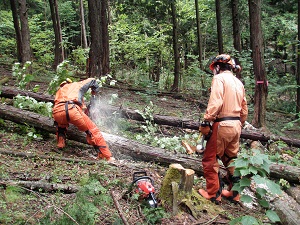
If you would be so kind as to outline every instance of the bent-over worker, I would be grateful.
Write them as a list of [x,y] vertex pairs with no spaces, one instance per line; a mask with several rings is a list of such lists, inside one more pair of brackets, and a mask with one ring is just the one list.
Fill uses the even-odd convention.
[[97,152],[97,159],[105,159],[109,161],[114,160],[106,142],[103,137],[101,132],[92,120],[85,114],[84,110],[86,107],[83,98],[85,93],[91,88],[91,94],[94,95],[99,94],[100,88],[95,78],[90,78],[77,82],[72,82],[68,77],[66,81],[62,82],[58,91],[56,92],[53,109],[53,117],[57,126],[57,130],[56,134],[57,138],[57,147],[61,149],[65,147],[67,129],[70,123],[76,126],[80,131],[84,131],[87,135],[86,137],[88,144],[93,145]]

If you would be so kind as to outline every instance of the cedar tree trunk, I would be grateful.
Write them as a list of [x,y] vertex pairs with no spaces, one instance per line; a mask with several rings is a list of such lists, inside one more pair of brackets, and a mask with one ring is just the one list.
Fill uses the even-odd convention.
[[250,37],[252,53],[254,73],[255,77],[255,85],[254,108],[254,115],[252,125],[256,127],[261,127],[266,128],[266,123],[265,119],[266,115],[266,106],[268,91],[268,86],[266,75],[264,58],[264,54],[263,37],[261,23],[261,0],[248,0],[249,5],[250,25]]

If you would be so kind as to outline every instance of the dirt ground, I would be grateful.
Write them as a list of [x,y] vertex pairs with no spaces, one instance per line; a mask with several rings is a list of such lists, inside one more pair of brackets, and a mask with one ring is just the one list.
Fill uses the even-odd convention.
[[[160,207],[159,191],[167,168],[153,163],[147,163],[119,158],[112,164],[100,162],[94,164],[82,163],[73,163],[62,160],[55,160],[51,157],[69,158],[93,161],[91,157],[91,147],[87,145],[73,141],[68,141],[67,147],[61,151],[57,150],[55,136],[51,134],[45,135],[38,139],[30,140],[19,125],[3,120],[0,125],[0,149],[2,153],[0,159],[0,183],[2,187],[0,191],[0,224],[16,224],[20,221],[25,221],[29,224],[37,224],[49,208],[56,206],[61,209],[70,199],[74,199],[74,194],[39,193],[39,191],[26,189],[26,195],[20,195],[18,199],[5,199],[9,182],[30,181],[47,181],[51,183],[56,183],[70,185],[78,185],[83,178],[93,173],[108,179],[107,181],[102,181],[103,187],[106,183],[110,190],[107,194],[117,199],[120,209],[118,212],[116,203],[99,214],[96,224],[119,224],[111,222],[123,214],[129,224],[150,224],[142,213],[139,205],[122,198],[132,180],[133,173],[137,171],[146,171],[148,175],[154,179],[157,199]],[[265,224],[270,223],[264,217],[264,210],[258,207],[251,208],[241,205],[236,205],[223,198],[221,205],[216,206],[222,213],[214,214],[204,209],[201,213],[201,218],[194,218],[187,210],[174,216],[170,215],[162,220],[160,224],[229,224],[230,220],[238,216],[251,215],[259,219]],[[188,95],[182,98],[175,98],[169,95],[158,95],[150,97],[156,109],[156,114],[182,117],[197,120],[199,116],[199,104],[205,105],[208,98],[200,100]],[[149,97],[140,92],[134,92],[124,89],[106,88],[105,93],[118,93],[118,99],[114,104],[120,107],[138,108],[142,110],[149,101]],[[51,158],[38,157],[14,156],[8,152],[40,155]],[[6,68],[0,66],[0,80],[5,76],[10,76],[10,71]],[[205,185],[203,177],[196,177],[197,183],[196,189]],[[7,215],[15,215],[12,219],[1,217],[1,213]],[[11,80],[7,83],[12,86],[15,82]],[[115,186],[111,183],[113,180],[119,184]],[[110,128],[103,128],[106,133]],[[50,201],[56,196],[55,202]],[[207,201],[206,205],[213,205]],[[16,212],[11,214],[8,212]]]

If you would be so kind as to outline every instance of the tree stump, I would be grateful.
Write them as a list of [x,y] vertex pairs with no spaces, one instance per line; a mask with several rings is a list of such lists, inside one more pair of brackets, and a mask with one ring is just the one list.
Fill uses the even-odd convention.
[[170,164],[170,165],[163,180],[159,195],[159,197],[164,207],[172,211],[173,215],[177,215],[180,210],[186,211],[196,218],[200,217],[202,211],[209,212],[212,216],[216,215],[223,210],[215,209],[216,206],[209,201],[201,197],[193,188],[195,171],[191,169],[186,169],[180,164]]
[[186,169],[180,164],[171,164],[168,169],[163,181],[162,186],[160,190],[160,198],[164,204],[171,206],[173,209],[173,214],[177,214],[179,199],[181,199],[191,194],[193,186],[194,180],[195,171],[191,169]]

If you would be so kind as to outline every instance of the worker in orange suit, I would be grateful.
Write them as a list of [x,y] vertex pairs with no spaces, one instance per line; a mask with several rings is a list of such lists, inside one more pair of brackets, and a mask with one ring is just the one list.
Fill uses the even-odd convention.
[[61,83],[59,89],[56,94],[54,102],[53,113],[53,117],[57,126],[57,130],[56,134],[57,138],[57,146],[60,150],[65,147],[67,129],[70,123],[74,125],[81,131],[85,131],[88,144],[93,145],[97,152],[98,152],[97,157],[99,159],[105,159],[109,161],[114,160],[106,142],[105,141],[100,131],[93,121],[86,115],[85,111],[86,107],[83,98],[84,94],[91,88],[91,94],[94,96],[98,94],[100,90],[99,86],[97,82],[94,78],[90,78],[83,80],[79,82],[73,82],[68,78],[63,82]]
[[[212,61],[209,68],[212,70],[214,75],[211,86],[211,92],[207,108],[203,120],[199,129],[202,134],[206,137],[207,141],[206,148],[204,152],[202,162],[204,174],[206,181],[206,190],[202,189],[198,191],[204,198],[208,199],[217,204],[221,203],[221,196],[227,197],[229,199],[233,202],[238,202],[240,198],[239,193],[231,190],[232,186],[240,180],[240,177],[234,176],[234,167],[230,167],[230,163],[236,158],[239,151],[239,143],[242,127],[248,116],[248,110],[244,87],[241,81],[234,76],[233,72],[237,72],[241,70],[240,66],[236,65],[229,55],[225,54],[222,54],[215,57]],[[227,169],[229,183],[228,190],[222,190],[224,185],[219,175],[219,165],[218,160],[219,158]]]

